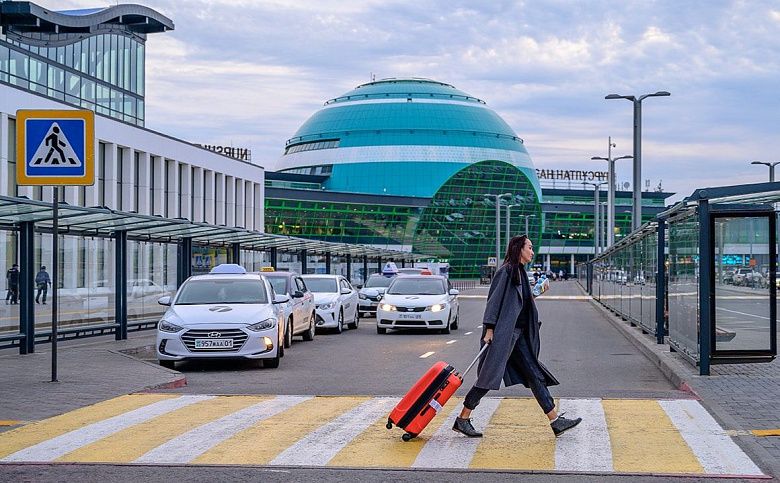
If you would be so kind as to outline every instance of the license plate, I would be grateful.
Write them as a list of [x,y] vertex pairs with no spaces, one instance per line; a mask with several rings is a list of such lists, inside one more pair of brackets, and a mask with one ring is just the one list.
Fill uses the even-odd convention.
[[414,320],[418,320],[422,319],[422,315],[420,314],[399,314],[399,319]]
[[233,348],[233,339],[195,339],[195,349],[218,348]]

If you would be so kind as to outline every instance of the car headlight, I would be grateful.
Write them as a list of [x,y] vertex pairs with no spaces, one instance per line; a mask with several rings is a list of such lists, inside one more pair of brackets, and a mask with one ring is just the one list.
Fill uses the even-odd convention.
[[276,318],[269,318],[262,321],[248,326],[247,329],[255,332],[270,329],[276,326]]
[[395,311],[396,309],[397,308],[393,305],[389,304],[381,304],[380,308],[385,311]]
[[330,302],[332,303],[327,303],[318,305],[317,308],[321,310],[330,310],[334,308],[336,304],[336,302]]
[[443,310],[448,307],[446,303],[442,303],[440,304],[435,304],[429,307],[428,309],[433,312],[438,312]]
[[164,332],[175,333],[183,330],[183,328],[164,319],[162,319],[158,324],[158,330]]
[[359,293],[359,299],[365,300],[366,298],[367,300],[367,296],[365,294],[361,293]]

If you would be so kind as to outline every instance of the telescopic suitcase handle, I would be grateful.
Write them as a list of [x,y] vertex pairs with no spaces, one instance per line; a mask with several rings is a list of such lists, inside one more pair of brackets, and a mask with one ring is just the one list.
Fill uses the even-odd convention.
[[475,358],[462,374],[461,379],[465,378],[466,375],[472,368],[477,362],[482,355],[488,348],[490,344],[491,343],[485,343]]

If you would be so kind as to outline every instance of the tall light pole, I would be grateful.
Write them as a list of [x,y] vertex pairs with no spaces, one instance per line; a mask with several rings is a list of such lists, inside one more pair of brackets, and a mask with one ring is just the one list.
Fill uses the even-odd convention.
[[517,207],[524,206],[521,204],[511,204],[506,207],[506,237],[507,243],[511,238],[510,223],[510,213],[512,208]]
[[495,206],[496,210],[495,214],[496,228],[496,261],[497,267],[501,259],[500,226],[500,202],[501,198],[506,197],[512,196],[512,193],[503,193],[501,194],[484,194],[483,196],[487,198],[491,197],[495,198]]
[[600,182],[596,183],[588,182],[583,182],[584,185],[590,185],[594,187],[594,255],[599,255],[601,246],[600,219],[600,187],[607,182]]
[[642,212],[641,199],[641,183],[642,185],[641,173],[641,104],[644,99],[648,97],[655,97],[670,96],[671,94],[666,91],[659,91],[651,94],[645,94],[638,97],[631,95],[628,96],[624,95],[612,94],[605,96],[605,99],[627,99],[633,103],[633,183],[632,216],[632,231],[637,229],[641,224],[641,216]]
[[531,214],[529,215],[520,215],[523,216],[525,219],[525,234],[528,235],[529,235],[529,223],[528,219],[536,216],[535,214]]
[[617,145],[611,141],[611,136],[608,139],[608,154],[607,158],[601,157],[591,157],[591,160],[603,160],[608,162],[608,189],[607,212],[607,238],[606,247],[614,245],[615,215],[615,161],[622,159],[630,159],[634,157],[629,155],[612,158],[611,148]]
[[769,179],[770,183],[775,181],[774,170],[775,166],[779,164],[780,164],[780,162],[770,162],[752,161],[751,164],[756,165],[765,165],[769,167]]

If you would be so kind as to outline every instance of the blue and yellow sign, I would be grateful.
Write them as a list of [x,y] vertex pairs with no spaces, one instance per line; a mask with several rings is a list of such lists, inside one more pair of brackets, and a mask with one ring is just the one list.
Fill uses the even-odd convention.
[[80,186],[93,185],[95,167],[94,112],[87,110],[18,110],[16,122],[17,130],[17,184],[29,186]]

